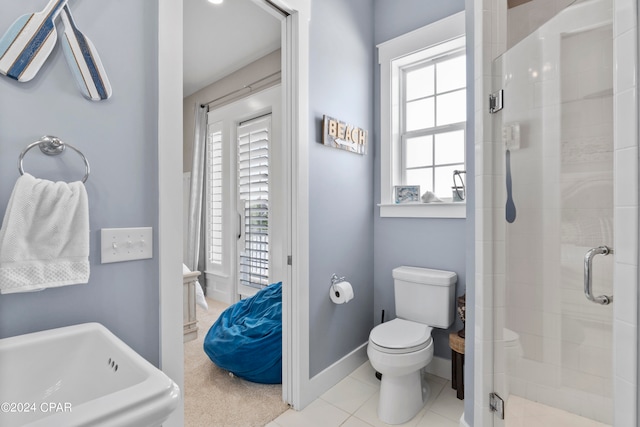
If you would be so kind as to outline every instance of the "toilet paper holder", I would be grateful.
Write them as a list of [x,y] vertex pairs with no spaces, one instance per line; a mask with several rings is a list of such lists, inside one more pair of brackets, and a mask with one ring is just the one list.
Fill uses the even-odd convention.
[[349,282],[345,280],[345,277],[340,277],[335,274],[331,275],[331,286],[329,292],[329,296],[331,300],[334,304],[344,304],[348,302],[353,299],[354,295],[352,286]]
[[335,290],[335,285],[337,284],[345,281],[345,277],[339,277],[334,273],[331,277],[331,288],[334,292]]

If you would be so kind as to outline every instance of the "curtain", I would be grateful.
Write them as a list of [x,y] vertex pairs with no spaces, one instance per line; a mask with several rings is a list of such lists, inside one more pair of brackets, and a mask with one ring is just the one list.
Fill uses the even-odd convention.
[[[206,116],[208,111],[208,107],[197,104],[195,114],[192,168],[188,215],[187,244],[187,250],[184,261],[188,268],[193,271],[199,270],[203,273],[200,278],[202,284],[204,281],[204,266],[199,262],[202,237],[203,203],[205,171],[206,132],[207,126]],[[198,268],[201,264],[202,269]]]

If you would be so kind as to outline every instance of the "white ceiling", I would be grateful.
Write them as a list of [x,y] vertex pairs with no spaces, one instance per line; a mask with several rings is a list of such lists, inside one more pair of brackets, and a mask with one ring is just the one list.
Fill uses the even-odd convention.
[[184,0],[184,97],[188,96],[208,85],[273,51],[280,47],[280,21],[250,0],[227,0],[221,5],[214,5],[205,0]]

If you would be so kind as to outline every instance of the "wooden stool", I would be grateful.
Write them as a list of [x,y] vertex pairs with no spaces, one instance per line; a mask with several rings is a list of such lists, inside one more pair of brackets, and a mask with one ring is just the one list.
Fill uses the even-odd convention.
[[464,357],[465,339],[458,336],[457,332],[452,332],[449,336],[449,345],[452,350],[452,388],[457,391],[457,398],[462,400],[464,397]]

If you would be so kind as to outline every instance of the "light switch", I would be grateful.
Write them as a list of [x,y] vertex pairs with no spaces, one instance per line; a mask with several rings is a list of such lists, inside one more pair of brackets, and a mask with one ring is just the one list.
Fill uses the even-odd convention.
[[139,228],[106,228],[101,230],[101,263],[107,263],[145,259],[152,258],[153,238],[153,231],[152,227],[143,227]]

